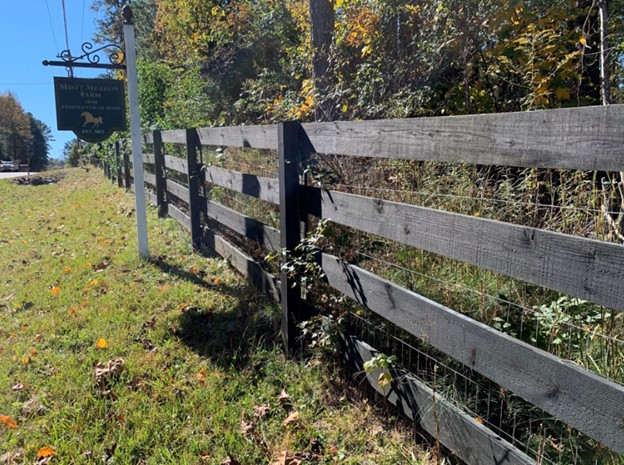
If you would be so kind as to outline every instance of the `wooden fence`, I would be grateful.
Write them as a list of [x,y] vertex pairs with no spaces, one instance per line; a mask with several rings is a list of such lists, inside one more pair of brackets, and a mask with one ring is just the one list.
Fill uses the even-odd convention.
[[[302,185],[298,165],[309,153],[521,167],[616,171],[624,171],[624,105],[500,114],[372,121],[299,124],[291,122],[274,125],[207,128],[153,132],[145,136],[145,143],[154,147],[144,162],[154,168],[145,177],[148,197],[162,215],[170,215],[190,231],[195,248],[208,245],[266,293],[281,301],[283,312],[283,336],[286,347],[292,347],[296,323],[304,319],[308,311],[296,281],[283,272],[278,280],[215,231],[202,229],[201,216],[206,216],[273,251],[285,248],[292,251],[301,238],[300,220],[306,213],[340,224],[605,306],[619,312],[624,311],[624,246],[492,220]],[[321,265],[330,286],[438,350],[620,454],[624,453],[624,387],[404,288],[337,257],[323,253]],[[391,387],[384,389],[377,383],[377,372],[366,375],[372,386],[470,465],[533,464],[534,460],[441,397],[414,376],[397,368]],[[279,158],[279,179],[272,179],[201,164],[197,154],[202,146],[236,147],[277,150]],[[279,231],[204,196],[205,183],[236,191],[280,206]],[[347,335],[348,357],[359,367],[376,353],[374,347]],[[164,143],[184,144],[186,158],[172,157],[163,153]],[[187,177],[186,186],[166,176],[169,169]],[[127,160],[124,185],[129,186]]]

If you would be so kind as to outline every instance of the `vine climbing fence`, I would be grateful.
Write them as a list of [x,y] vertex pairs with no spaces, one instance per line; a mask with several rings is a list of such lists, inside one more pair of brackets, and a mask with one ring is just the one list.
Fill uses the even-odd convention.
[[[371,121],[224,127],[155,131],[145,135],[145,192],[162,216],[172,217],[188,230],[196,250],[208,248],[225,258],[263,292],[282,304],[282,335],[287,350],[295,348],[300,324],[317,314],[315,321],[339,320],[345,358],[377,392],[465,462],[472,465],[548,463],[556,464],[624,463],[624,246],[622,242],[624,203],[624,105],[515,113]],[[310,281],[289,263],[320,219],[328,220],[324,236],[314,238],[316,273]],[[130,188],[132,168],[117,146],[117,167],[105,166],[107,174]],[[285,250],[283,267],[275,268],[265,256]]]

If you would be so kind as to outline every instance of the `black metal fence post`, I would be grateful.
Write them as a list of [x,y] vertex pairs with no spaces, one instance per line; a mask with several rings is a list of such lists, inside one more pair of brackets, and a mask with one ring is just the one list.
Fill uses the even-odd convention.
[[115,154],[116,168],[116,175],[118,187],[123,187],[122,176],[122,169],[120,157],[120,145],[119,141],[115,141],[114,146]]
[[162,137],[161,132],[157,130],[153,132],[154,164],[154,170],[156,186],[156,193],[158,212],[159,217],[165,217],[167,214],[167,204],[165,196],[166,188],[166,183],[165,162],[163,148]]
[[[299,171],[300,153],[298,139],[300,124],[296,122],[285,122],[278,125],[279,178],[280,198],[280,247],[288,252],[287,256],[282,258],[284,264],[301,239],[299,211]],[[301,299],[301,290],[298,280],[288,275],[287,271],[281,270],[282,335],[285,351],[289,354],[293,352],[296,347],[297,330],[296,325],[298,321],[302,304]]]
[[129,155],[127,150],[124,150],[123,153],[124,178],[125,188],[130,190],[131,186],[131,181],[130,164]]
[[191,234],[193,247],[196,251],[201,250],[203,238],[201,226],[201,213],[202,209],[200,193],[199,194],[200,180],[203,179],[201,168],[198,162],[198,156],[199,138],[196,129],[186,129],[186,136],[187,168],[189,198],[189,210],[191,221]]

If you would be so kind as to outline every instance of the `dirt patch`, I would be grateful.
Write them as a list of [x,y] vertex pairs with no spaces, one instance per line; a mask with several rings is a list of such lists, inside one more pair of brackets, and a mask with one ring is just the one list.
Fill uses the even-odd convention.
[[34,186],[54,184],[59,182],[63,179],[64,175],[60,173],[53,174],[47,174],[45,175],[41,174],[21,177],[15,178],[12,181],[13,184],[20,185],[29,185]]

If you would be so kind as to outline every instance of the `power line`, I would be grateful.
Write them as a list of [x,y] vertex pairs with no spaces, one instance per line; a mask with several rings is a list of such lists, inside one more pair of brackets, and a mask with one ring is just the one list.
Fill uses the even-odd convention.
[[68,34],[67,21],[66,14],[65,1],[61,0],[62,6],[64,24],[64,28],[66,45],[66,48],[69,52],[70,46],[69,48]]
[[[66,45],[66,49],[68,52],[70,58],[71,58],[71,54],[69,45],[68,36],[67,20],[66,15],[65,1],[61,0],[62,6],[64,24],[64,28]],[[74,77],[73,71],[73,67],[69,66],[69,71],[70,77]]]
[[59,48],[57,42],[52,21],[51,15],[49,7],[48,0],[44,0],[46,1],[46,5],[49,21],[52,33],[56,51],[58,52]]
[[81,40],[80,38],[81,43],[83,42],[84,34],[84,27],[85,9],[85,0],[83,0],[82,3],[82,11],[81,30],[81,35],[80,33]]

